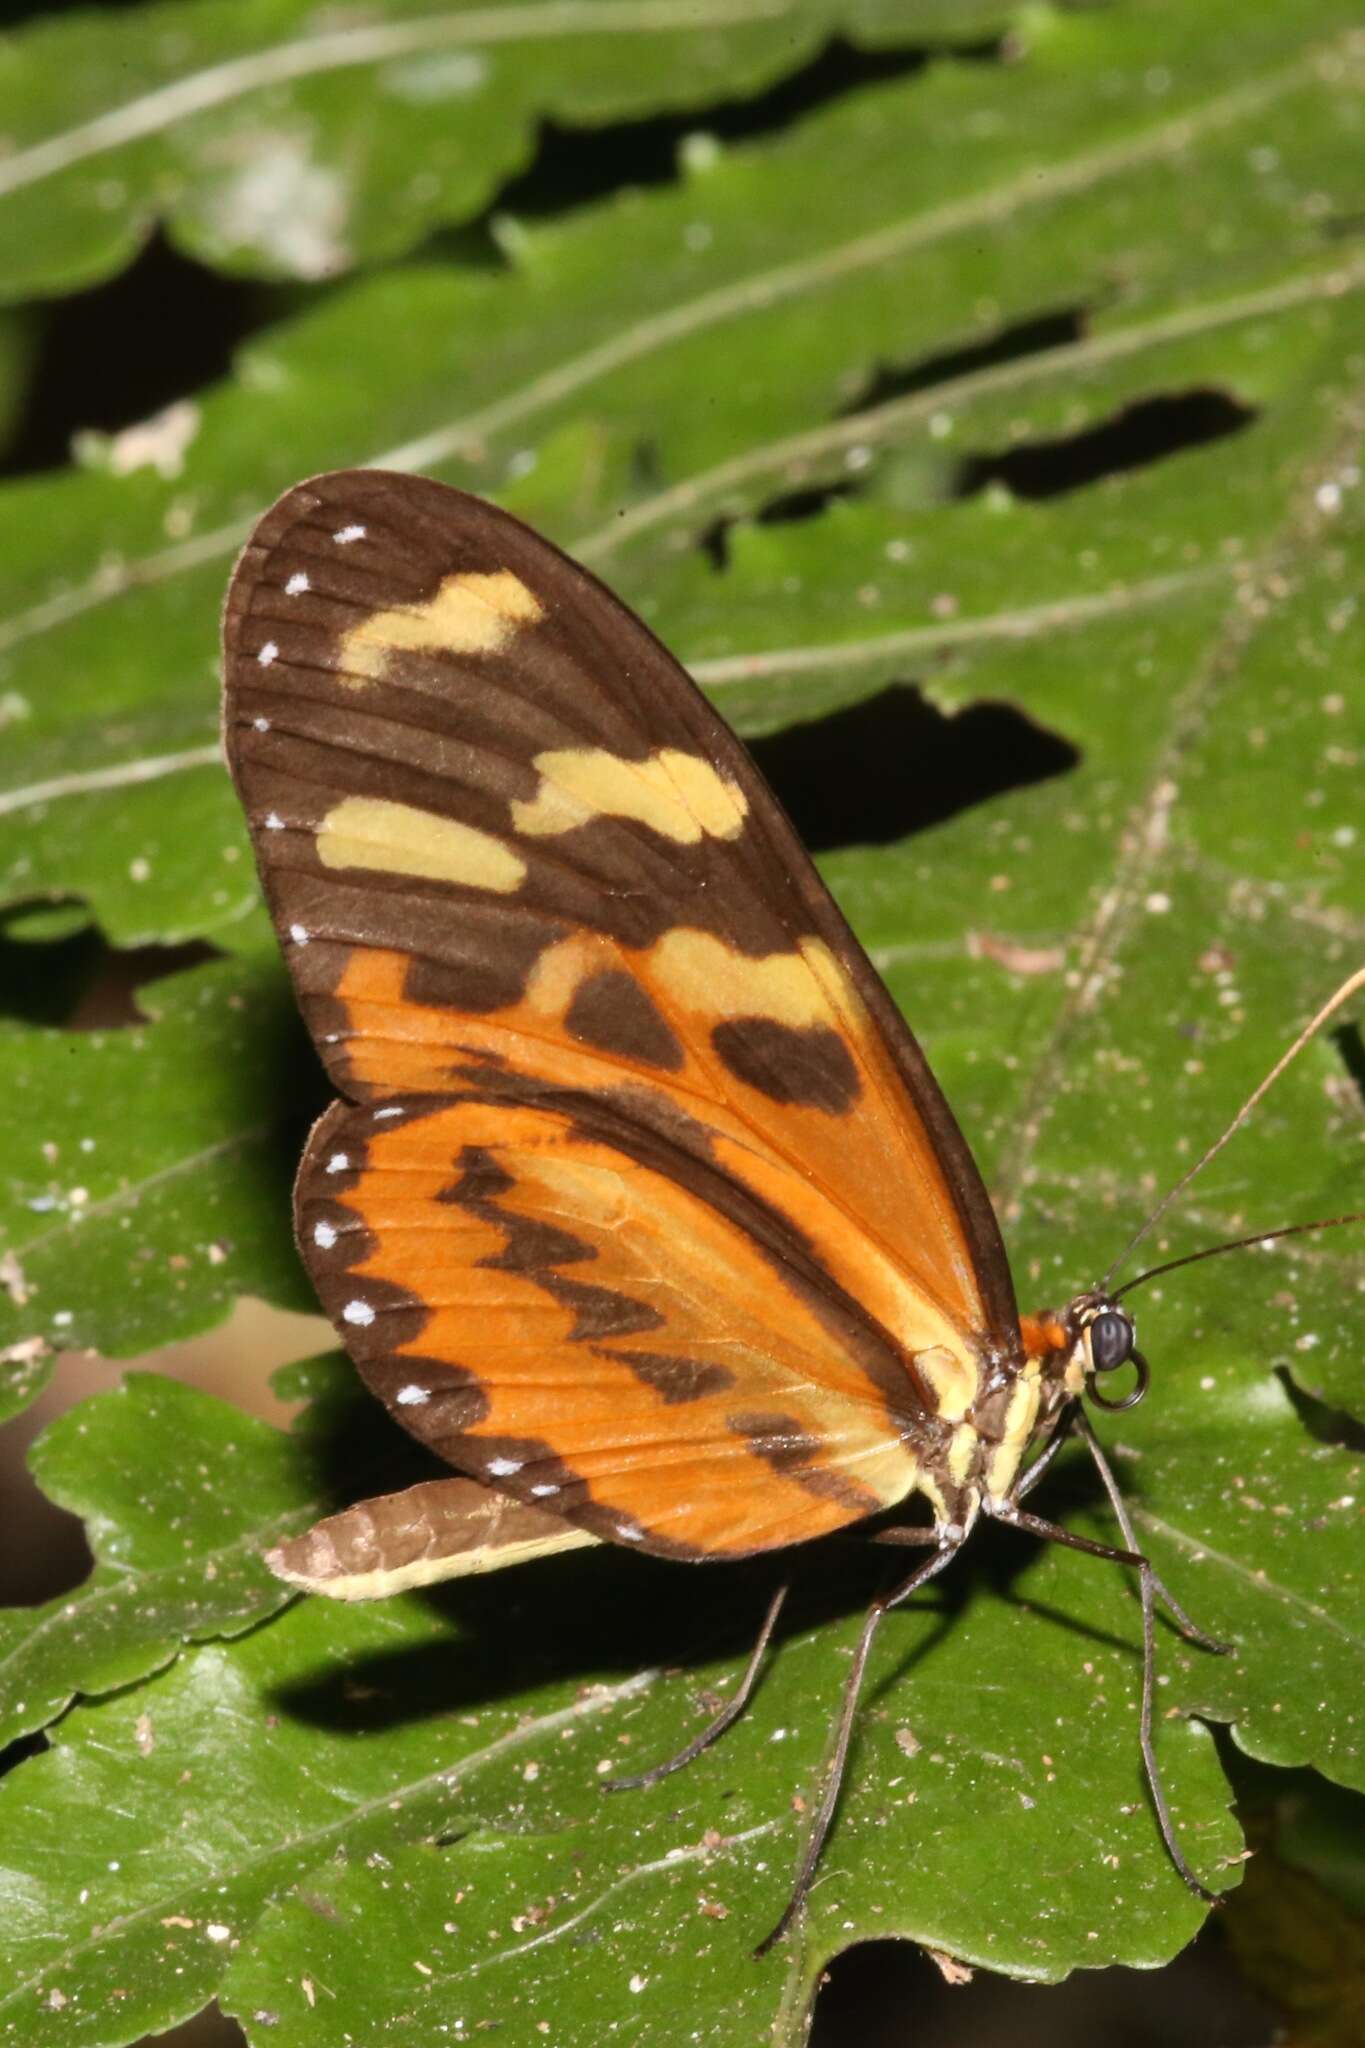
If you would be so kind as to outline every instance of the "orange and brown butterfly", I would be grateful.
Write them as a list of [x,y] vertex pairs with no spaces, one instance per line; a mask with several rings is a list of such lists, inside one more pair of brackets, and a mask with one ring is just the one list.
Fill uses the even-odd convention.
[[598,581],[510,516],[472,497],[409,475],[350,470],[298,485],[260,521],[236,569],[226,606],[226,742],[269,903],[305,1018],[340,1096],[311,1134],[295,1190],[299,1245],[321,1299],[367,1383],[404,1427],[465,1476],[352,1508],[273,1556],[277,1571],[310,1589],[355,1599],[601,1538],[688,1563],[741,1559],[854,1526],[918,1494],[930,1503],[929,1555],[892,1600],[946,1564],[982,1512],[1058,1535],[1019,1507],[1026,1451],[1048,1446],[1094,1375],[1132,1356],[1132,1321],[1106,1295],[1084,1295],[1056,1315],[1020,1319],[997,1223],[976,1166],[923,1056],[752,761],[675,660]]

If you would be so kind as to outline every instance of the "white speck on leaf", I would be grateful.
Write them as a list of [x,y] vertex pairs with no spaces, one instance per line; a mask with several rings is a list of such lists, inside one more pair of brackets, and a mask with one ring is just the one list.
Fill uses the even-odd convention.
[[319,279],[336,273],[347,265],[350,253],[343,235],[350,208],[350,187],[340,171],[314,162],[310,132],[283,133],[274,127],[240,131],[224,139],[215,151],[223,168],[222,182],[210,192],[204,209],[207,225],[229,251],[253,249],[277,271],[307,279]]
[[108,436],[92,431],[77,436],[76,451],[80,459],[91,466],[102,467],[115,476],[125,476],[149,467],[168,480],[179,476],[184,468],[185,452],[199,430],[201,418],[200,407],[189,399],[180,399],[145,420]]
[[379,71],[376,82],[380,91],[410,104],[430,104],[467,97],[481,89],[488,80],[490,69],[489,61],[479,53],[468,50],[453,50],[436,54],[423,54],[389,64]]

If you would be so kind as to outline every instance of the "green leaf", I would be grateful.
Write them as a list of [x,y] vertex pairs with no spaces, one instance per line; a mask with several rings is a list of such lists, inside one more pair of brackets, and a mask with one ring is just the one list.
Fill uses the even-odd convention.
[[359,1400],[350,1361],[331,1354],[284,1369],[274,1380],[282,1399],[308,1402],[294,1428],[286,1434],[180,1382],[142,1373],[129,1374],[117,1392],[94,1397],[59,1417],[35,1443],[28,1462],[49,1499],[83,1517],[95,1567],[82,1586],[43,1607],[14,1610],[0,1617],[0,1747],[57,1719],[76,1695],[97,1696],[127,1686],[169,1664],[184,1644],[239,1634],[295,1597],[262,1563],[264,1550],[306,1526],[332,1505],[338,1460],[361,1491],[395,1487],[426,1473],[427,1458],[387,1430],[374,1437],[369,1404]]
[[[219,1282],[291,1298],[287,1195],[302,1084],[216,744],[212,630],[227,559],[255,509],[307,469],[383,456],[495,494],[584,556],[641,608],[748,733],[927,1049],[993,1184],[1026,1301],[1058,1303],[1098,1276],[1362,953],[1359,870],[1362,264],[1356,230],[1359,42],[1344,4],[1028,9],[1010,63],[951,63],[851,97],[766,145],[691,156],[679,184],[507,237],[502,270],[428,261],[351,285],[244,352],[234,377],[165,433],[171,476],[110,465],[9,490],[3,691],[14,692],[0,862],[13,900],[85,904],[117,943],[208,935],[241,955],[156,987],[154,1024],[95,1043],[59,1031],[32,987],[71,931],[28,923],[2,1057],[28,1085],[6,1200],[29,1235],[34,1195],[69,1196],[95,1109],[116,1165],[20,1259],[17,1334],[135,1348],[220,1314]],[[1,2039],[124,2042],[220,1993],[259,2041],[425,2040],[496,2019],[508,2041],[650,2040],[684,2011],[707,2042],[798,2041],[819,1971],[848,1942],[891,1933],[1024,1977],[1169,1958],[1202,1917],[1163,1856],[1136,1760],[1137,1605],[1121,1571],[985,1530],[955,1572],[884,1626],[837,1827],[800,1935],[761,1965],[747,1954],[784,1902],[860,1609],[893,1568],[848,1550],[821,1554],[747,1718],[691,1770],[641,1794],[604,1799],[598,1772],[664,1757],[700,1726],[697,1687],[733,1684],[774,1567],[691,1573],[604,1551],[367,1611],[306,1603],[70,1712],[5,1782]],[[1152,1394],[1104,1430],[1142,1536],[1175,1591],[1235,1652],[1216,1660],[1161,1631],[1158,1742],[1177,1824],[1195,1867],[1222,1884],[1240,1850],[1209,1721],[1256,1757],[1359,1787],[1361,1464],[1344,1411],[1359,1407],[1360,1236],[1345,1230],[1200,1264],[1135,1293]],[[1360,1203],[1359,1008],[1314,1044],[1123,1269]],[[1083,1463],[1071,1457],[1037,1499],[1081,1533],[1114,1536]],[[167,1263],[223,1231],[241,1264]],[[246,1460],[207,1481],[206,1530],[220,1487],[253,1495]],[[338,1500],[364,1490],[363,1458],[328,1464]],[[289,1466],[259,1492],[285,1513]],[[47,1695],[82,1684],[73,1653]],[[128,1240],[152,1250],[129,1287]]]
[[[1066,655],[1068,623],[1091,624],[1106,654],[1248,569],[1284,501],[1274,482],[1347,374],[1365,265],[1354,240],[1354,9],[1347,0],[1315,0],[1297,9],[1219,4],[1034,15],[1017,64],[940,63],[918,77],[858,93],[771,144],[724,151],[671,188],[521,233],[510,270],[422,264],[354,285],[242,350],[234,381],[179,408],[172,428],[101,468],[13,485],[0,499],[11,540],[0,563],[0,685],[15,709],[0,791],[0,894],[81,896],[116,944],[242,935],[253,900],[243,830],[218,759],[215,624],[229,562],[254,513],[300,474],[354,461],[420,467],[504,500],[612,579],[750,731],[872,691],[885,676],[929,676],[950,703],[1009,683],[1018,635]],[[943,501],[959,457],[1100,422],[1131,399],[1222,388],[1261,416],[1242,433],[1184,453],[1170,469],[1114,477],[1097,520],[1086,495],[1022,506]],[[696,541],[713,523],[830,479],[854,489],[867,520],[735,533],[730,572],[717,576]],[[924,366],[1070,307],[1077,340],[956,375]],[[889,380],[928,385],[846,418]]]
[[[305,1601],[239,1639],[192,1650],[142,1685],[74,1711],[0,1790],[7,1852],[0,1893],[7,1936],[0,2037],[23,2042],[38,2010],[53,2041],[124,2041],[186,2013],[219,1987],[241,2017],[299,2043],[335,2039],[337,2025],[419,2041],[435,2023],[500,2018],[527,2042],[548,2010],[565,2042],[599,2039],[604,2013],[647,2018],[695,2004],[705,2039],[742,2042],[764,2025],[793,2040],[817,1974],[853,1928],[903,1934],[1010,1973],[1050,1979],[1077,1965],[1157,1962],[1192,1934],[1201,1913],[1166,1862],[1141,1786],[1135,1747],[1138,1609],[1121,1575],[1092,1560],[1038,1549],[998,1531],[935,1592],[887,1622],[867,1688],[848,1794],[802,1940],[758,1966],[747,1951],[781,1906],[801,1834],[792,1796],[810,1800],[860,1600],[886,1573],[852,1545],[828,1547],[748,1716],[694,1768],[646,1792],[603,1798],[601,1775],[664,1755],[696,1727],[698,1685],[727,1685],[772,1566],[691,1572],[607,1551],[364,1608]],[[1162,1566],[1205,1623],[1234,1636],[1237,1654],[1217,1661],[1162,1635],[1163,1704],[1222,1717],[1262,1698],[1273,1669],[1276,1726],[1295,1750],[1331,1746],[1320,1699],[1352,1699],[1359,1683],[1336,1590],[1353,1569],[1355,1534],[1340,1515],[1323,1531],[1244,1510],[1237,1558],[1221,1555],[1234,1479],[1277,1482],[1311,1511],[1351,1477],[1348,1458],[1305,1444],[1288,1403],[1266,1400],[1263,1375],[1228,1350],[1228,1392],[1216,1415],[1178,1384],[1158,1411],[1125,1419],[1121,1464]],[[1158,1737],[1178,1825],[1198,1868],[1223,1881],[1239,1847],[1213,1745],[1196,1722],[1162,1718]],[[270,1455],[265,1431],[237,1430],[237,1452],[187,1483],[167,1518],[238,1530],[242,1501],[308,1504],[302,1463]],[[1324,1760],[1359,1783],[1361,1759],[1338,1745]]]
[[[62,1713],[76,1694],[94,1695],[129,1685],[171,1661],[183,1643],[237,1632],[278,1609],[290,1595],[260,1561],[263,1544],[300,1521],[297,1468],[307,1459],[307,1445],[175,1381],[135,1373],[115,1393],[94,1398],[63,1415],[39,1440],[29,1461],[44,1491],[61,1506],[84,1516],[96,1567],[83,1586],[41,1608],[16,1610],[0,1621],[0,1745],[43,1726]],[[250,1471],[249,1495],[223,1483],[239,1465]]]
[[10,296],[50,295],[103,276],[130,258],[157,219],[198,259],[247,275],[314,280],[409,250],[437,226],[470,218],[531,155],[542,119],[591,124],[751,95],[815,55],[836,31],[873,44],[926,36],[980,37],[1007,19],[1005,0],[651,0],[484,0],[435,11],[415,0],[393,0],[361,17],[327,16],[306,0],[167,0],[107,14],[38,22],[8,39],[0,72],[0,124],[10,145],[0,171],[0,275]]
[[293,1254],[287,1183],[310,1098],[318,1089],[312,1061],[274,959],[210,964],[155,984],[140,995],[151,1022],[106,1032],[79,1033],[55,1028],[0,1027],[0,1071],[7,1100],[20,1108],[8,1137],[0,1203],[0,1254],[5,1291],[0,1300],[0,1340],[20,1403],[49,1350],[85,1346],[126,1357],[213,1326],[243,1292],[303,1311],[315,1305]]

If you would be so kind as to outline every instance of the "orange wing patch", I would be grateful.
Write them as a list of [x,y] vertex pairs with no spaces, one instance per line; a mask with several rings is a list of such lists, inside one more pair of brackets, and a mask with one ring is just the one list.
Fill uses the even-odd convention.
[[[549,943],[525,968],[521,995],[479,1014],[419,1000],[424,987],[442,993],[400,953],[352,951],[336,984],[338,1045],[345,1047],[347,1090],[361,1099],[452,1090],[470,1060],[491,1059],[556,1086],[591,1090],[616,1085],[630,1073],[666,1091],[679,1108],[736,1141],[737,1157],[764,1157],[797,1169],[820,1189],[848,1191],[838,1208],[859,1227],[844,1230],[841,1281],[851,1293],[868,1286],[867,1267],[896,1268],[913,1287],[918,1308],[932,1303],[958,1343],[976,1319],[971,1257],[938,1162],[917,1128],[897,1112],[899,1086],[857,991],[823,941],[811,938],[797,951],[752,959],[707,932],[683,928],[667,932],[645,953],[629,953],[606,935],[582,931]],[[898,1242],[895,1213],[871,1227],[863,1219],[879,1186],[900,1184],[902,1201],[940,1224],[938,1233]],[[891,1330],[909,1348],[947,1341],[941,1329],[929,1340],[903,1289]],[[872,1289],[879,1308],[891,1313],[884,1286]]]
[[601,1533],[673,1555],[740,1555],[821,1535],[902,1498],[915,1483],[920,1451],[944,1432],[913,1400],[899,1361],[854,1302],[835,1310],[803,1267],[788,1212],[769,1211],[770,1231],[781,1215],[792,1241],[765,1245],[710,1199],[699,1161],[647,1123],[648,1104],[624,1103],[610,1142],[574,1121],[567,1109],[474,1098],[443,1106],[335,1111],[320,1130],[300,1180],[300,1236],[321,1294],[369,1379],[410,1428],[456,1465]]

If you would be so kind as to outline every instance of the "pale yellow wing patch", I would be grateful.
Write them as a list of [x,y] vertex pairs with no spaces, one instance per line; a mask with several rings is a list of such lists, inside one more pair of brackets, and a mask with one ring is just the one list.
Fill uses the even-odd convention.
[[317,832],[315,849],[322,864],[331,869],[362,869],[458,883],[506,894],[518,888],[526,876],[526,865],[512,849],[495,836],[455,820],[388,799],[354,796],[345,798],[327,814]]
[[541,785],[532,799],[514,801],[511,807],[515,828],[530,837],[553,836],[577,828],[605,815],[644,824],[675,843],[695,845],[705,837],[734,840],[743,829],[749,806],[742,790],[705,759],[674,748],[662,748],[643,760],[630,760],[602,748],[553,750],[536,755],[532,764],[541,776]]
[[373,612],[340,637],[340,671],[355,682],[384,679],[394,652],[417,651],[463,655],[502,652],[519,630],[541,620],[544,609],[535,594],[510,570],[489,572],[464,572],[446,576],[430,600]]

